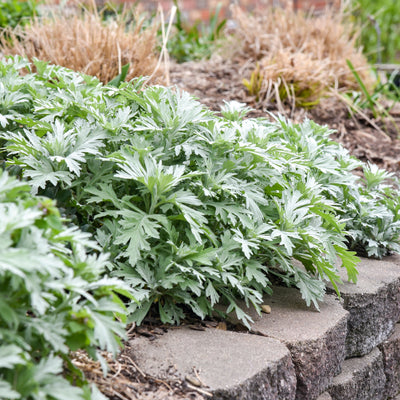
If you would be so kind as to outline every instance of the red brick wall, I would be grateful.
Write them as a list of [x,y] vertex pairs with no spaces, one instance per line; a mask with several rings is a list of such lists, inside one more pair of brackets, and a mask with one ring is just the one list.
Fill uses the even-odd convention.
[[[287,6],[296,9],[310,10],[312,9],[317,11],[334,5],[339,6],[341,0],[178,0],[178,4],[184,16],[189,18],[192,21],[200,19],[207,20],[212,12],[214,12],[218,4],[222,5],[221,13],[227,18],[229,15],[229,8],[230,4],[238,4],[243,8],[252,11],[273,6]],[[166,13],[173,7],[173,0],[139,0],[138,2],[140,6],[151,11],[157,9],[158,4],[161,4],[165,13]],[[129,2],[133,0],[118,0],[122,2]]]

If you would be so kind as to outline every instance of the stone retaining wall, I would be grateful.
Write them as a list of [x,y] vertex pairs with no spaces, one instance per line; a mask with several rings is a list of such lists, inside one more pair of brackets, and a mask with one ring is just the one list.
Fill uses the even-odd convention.
[[274,295],[264,297],[264,302],[271,307],[271,312],[260,316],[250,309],[254,322],[249,333],[227,332],[205,327],[203,331],[193,330],[184,327],[173,329],[152,341],[139,336],[132,340],[132,355],[141,369],[154,376],[165,377],[172,374],[183,379],[196,372],[207,390],[213,393],[213,399],[249,400],[375,400],[400,399],[400,271],[400,255],[395,255],[380,261],[363,259],[359,267],[359,278],[357,284],[347,283],[345,271],[341,270],[343,283],[339,285],[341,295],[340,300],[331,288],[319,310],[306,307],[298,291],[292,288],[274,287]]

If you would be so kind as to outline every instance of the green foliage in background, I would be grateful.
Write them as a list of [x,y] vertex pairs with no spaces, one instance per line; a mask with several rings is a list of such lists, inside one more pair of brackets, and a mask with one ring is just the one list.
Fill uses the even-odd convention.
[[[396,129],[400,135],[400,131],[394,119],[390,114],[391,109],[395,107],[398,101],[400,101],[400,89],[396,80],[398,76],[396,72],[392,73],[384,82],[377,76],[377,83],[371,92],[368,90],[362,79],[355,69],[350,60],[346,60],[349,67],[359,85],[360,90],[358,91],[354,90],[341,95],[343,99],[349,106],[352,112],[359,112],[364,109],[369,109],[371,112],[374,118],[383,121],[385,126],[385,119],[389,120]],[[391,100],[391,104],[389,107],[387,100]]]
[[37,10],[38,0],[28,0],[24,1],[18,0],[2,0],[0,3],[0,28],[13,28],[19,25],[25,25],[32,18],[37,14]]
[[210,17],[209,22],[197,22],[192,25],[184,22],[182,15],[176,0],[173,1],[177,7],[176,20],[173,26],[175,30],[167,43],[167,48],[170,55],[180,63],[188,61],[205,59],[210,58],[217,45],[217,40],[221,38],[223,33],[223,29],[226,23],[226,20],[219,21],[219,16],[221,5],[218,6],[215,12]]
[[[381,62],[386,63],[400,63],[400,3],[396,0],[353,0],[353,14],[357,24],[361,27],[360,42],[364,49],[364,53],[368,56],[369,60],[374,63]],[[381,32],[381,42],[378,47],[378,37],[374,20],[376,21]],[[380,61],[378,55],[379,51],[383,60]]]
[[11,177],[0,169],[0,365],[0,399],[78,400],[91,398],[90,392],[80,371],[74,367],[69,358],[70,350],[85,349],[94,359],[99,357],[98,349],[104,349],[116,354],[120,345],[120,337],[124,336],[124,324],[115,320],[114,312],[124,319],[125,312],[117,293],[129,294],[122,282],[114,278],[102,277],[108,260],[105,254],[97,256],[92,252],[99,247],[90,237],[73,226],[66,227],[53,200],[29,195],[30,186]]
[[263,293],[271,291],[269,278],[272,274],[299,288],[307,304],[317,304],[323,298],[326,281],[338,282],[337,257],[347,270],[350,280],[355,281],[357,259],[348,246],[377,257],[399,250],[399,192],[387,183],[385,172],[366,166],[372,191],[352,172],[363,164],[350,156],[341,146],[329,140],[329,130],[310,121],[297,125],[284,120],[242,119],[248,110],[239,103],[227,103],[222,110],[223,117],[218,117],[186,93],[156,86],[142,89],[140,79],[118,86],[104,86],[96,79],[38,61],[34,62],[38,73],[20,76],[19,69],[30,69],[26,61],[16,57],[0,64],[1,139],[5,147],[2,158],[9,172],[28,180],[33,192],[56,199],[64,215],[95,237],[100,246],[111,255],[109,266],[111,275],[123,278],[139,301],[129,303],[130,318],[140,323],[150,309],[157,310],[163,322],[176,323],[190,310],[201,317],[211,314],[217,303],[226,303],[245,324],[250,320],[237,303],[241,299],[259,309]]

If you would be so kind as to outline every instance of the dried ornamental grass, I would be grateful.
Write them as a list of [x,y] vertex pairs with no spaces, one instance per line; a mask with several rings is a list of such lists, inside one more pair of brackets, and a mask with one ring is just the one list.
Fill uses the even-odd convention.
[[303,106],[311,106],[318,103],[319,99],[329,90],[333,88],[346,90],[359,87],[345,60],[350,60],[365,83],[371,87],[373,83],[367,62],[360,50],[356,49],[352,26],[345,22],[345,14],[341,11],[328,11],[323,14],[316,16],[287,9],[266,9],[264,13],[252,16],[244,13],[239,7],[233,7],[233,14],[238,26],[237,33],[241,41],[242,45],[238,53],[241,57],[259,62],[259,72],[262,76],[263,80],[259,95],[260,99],[267,100],[275,97],[277,101],[289,99]]
[[[157,32],[156,24],[142,30],[143,20],[137,22],[134,27],[129,26],[122,20],[105,23],[97,13],[87,11],[80,15],[57,15],[47,19],[35,19],[23,32],[20,28],[4,34],[0,40],[0,50],[3,54],[22,55],[30,59],[36,58],[69,68],[90,75],[95,76],[106,84],[121,72],[121,66],[129,63],[130,67],[126,79],[129,80],[137,76],[149,76],[153,74],[157,64],[156,48]],[[152,83],[162,83],[161,71],[157,71],[153,77]]]

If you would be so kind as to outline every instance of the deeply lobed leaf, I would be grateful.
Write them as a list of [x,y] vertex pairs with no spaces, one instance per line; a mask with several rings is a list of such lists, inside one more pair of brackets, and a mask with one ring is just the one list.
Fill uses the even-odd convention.
[[[140,303],[130,304],[131,319],[140,323],[153,306],[164,322],[178,323],[188,309],[202,317],[212,313],[217,302],[225,303],[247,324],[249,320],[240,307],[239,299],[258,308],[264,293],[270,291],[269,273],[278,276],[286,283],[297,286],[308,304],[322,300],[326,282],[338,283],[337,258],[341,259],[351,281],[356,279],[356,258],[352,250],[361,247],[370,255],[379,257],[399,248],[399,196],[396,187],[382,184],[388,175],[371,167],[366,172],[366,185],[351,172],[362,164],[339,145],[329,140],[329,130],[310,121],[297,125],[280,118],[271,122],[263,119],[242,119],[247,111],[239,105],[226,105],[222,112],[226,117],[218,117],[185,93],[161,87],[140,88],[140,82],[122,84],[119,88],[103,86],[62,68],[42,65],[39,73],[18,77],[16,72],[22,60],[2,64],[0,81],[11,92],[16,91],[8,77],[12,76],[30,97],[23,100],[24,110],[12,110],[12,121],[0,130],[0,138],[7,141],[5,157],[9,169],[18,167],[33,189],[56,199],[70,219],[95,236],[102,248],[111,254],[107,267],[111,274],[123,278],[131,287]],[[35,143],[34,156],[28,143]]]

